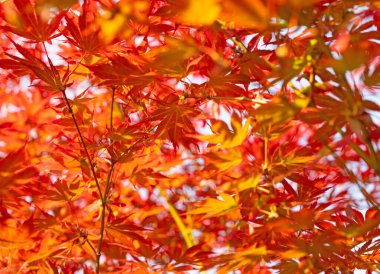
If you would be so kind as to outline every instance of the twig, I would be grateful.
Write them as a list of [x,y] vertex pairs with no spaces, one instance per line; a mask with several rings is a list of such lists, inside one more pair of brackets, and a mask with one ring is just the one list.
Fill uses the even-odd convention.
[[[110,149],[111,151],[110,155],[111,159],[111,163],[110,167],[108,171],[104,192],[102,200],[100,212],[101,218],[100,234],[97,248],[96,253],[96,273],[100,273],[100,263],[101,249],[103,241],[104,236],[105,224],[106,211],[108,195],[111,188],[111,181],[112,175],[114,168],[115,163],[114,158],[113,143],[111,140],[111,145]],[[110,132],[114,131],[113,130],[113,110],[115,91],[116,87],[112,87],[111,103],[110,118]]]
[[80,139],[81,143],[86,155],[88,161],[90,166],[91,171],[95,181],[99,196],[103,204],[103,197],[100,185],[97,178],[95,170],[94,165],[89,154],[86,144],[83,137],[71,106],[66,94],[65,90],[62,90],[63,97],[65,101],[73,120]]

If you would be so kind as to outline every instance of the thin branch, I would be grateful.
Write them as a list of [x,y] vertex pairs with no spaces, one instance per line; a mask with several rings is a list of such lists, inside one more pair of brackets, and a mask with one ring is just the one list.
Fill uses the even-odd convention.
[[98,192],[100,198],[102,203],[104,202],[103,199],[103,197],[100,185],[97,178],[95,170],[94,165],[89,154],[85,141],[79,127],[78,123],[76,119],[73,111],[69,101],[66,95],[66,94],[65,90],[62,90],[62,93],[65,101],[73,120],[80,139],[81,143],[86,155],[88,161],[90,166],[91,171],[95,181]]
[[110,185],[112,175],[114,168],[114,162],[112,162],[109,170],[107,176],[106,185],[103,198],[103,203],[102,201],[100,212],[101,218],[100,235],[96,252],[96,273],[100,273],[100,263],[101,249],[103,241],[104,236],[105,224],[106,211],[107,201],[108,194],[110,189],[109,185]]
[[[113,142],[111,140],[111,145],[110,149],[111,151],[110,155],[111,159],[111,163],[110,167],[108,171],[102,202],[100,211],[101,219],[100,234],[96,252],[96,273],[100,273],[100,263],[101,249],[103,241],[104,235],[105,225],[105,221],[107,205],[107,201],[110,189],[111,189],[111,181],[112,175],[114,168],[115,163],[114,158]],[[113,107],[114,103],[115,91],[116,87],[112,87],[111,103],[110,118],[110,132],[114,131],[113,130]]]
[[96,273],[99,274],[100,272],[100,265],[101,249],[103,241],[104,231],[105,226],[105,222],[106,208],[105,203],[102,202],[100,210],[101,219],[100,236],[98,242],[97,249],[95,253],[96,255]]
[[113,129],[113,113],[115,98],[115,93],[116,87],[112,87],[112,94],[111,103],[110,118],[110,130],[112,133]]
[[311,68],[309,80],[310,84],[310,101],[309,106],[314,107],[315,107],[315,102],[314,95],[316,75],[315,70],[314,64],[309,68]]
[[[96,273],[99,274],[100,272],[100,263],[101,249],[103,238],[104,232],[106,207],[107,189],[112,173],[114,163],[112,162],[107,178],[106,187],[105,191],[103,196],[100,185],[98,179],[96,175],[95,168],[90,155],[87,148],[85,141],[81,132],[76,118],[71,105],[67,97],[65,88],[62,88],[61,91],[64,99],[76,128],[81,143],[86,155],[97,189],[99,197],[101,201],[101,206],[100,210],[101,220],[100,237],[98,242],[97,251],[94,247],[87,239],[86,241],[95,254],[96,258]],[[48,54],[48,52],[44,43],[42,43],[44,49],[50,66],[53,70],[54,66]],[[67,81],[72,74],[78,67],[82,59],[66,77],[63,81]],[[113,105],[111,107],[111,122],[110,126],[112,132],[112,119]],[[112,97],[112,105],[114,101],[114,90],[113,88]]]

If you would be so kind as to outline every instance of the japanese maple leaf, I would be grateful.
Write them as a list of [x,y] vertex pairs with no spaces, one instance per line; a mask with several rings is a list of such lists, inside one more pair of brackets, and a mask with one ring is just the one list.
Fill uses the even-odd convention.
[[247,76],[242,74],[229,74],[225,75],[223,72],[219,74],[215,75],[212,74],[208,83],[204,85],[208,88],[210,96],[219,96],[224,97],[237,96],[235,97],[242,96],[246,96],[248,95],[245,89],[238,85],[247,85],[251,79]]
[[118,55],[108,55],[109,62],[98,63],[93,65],[87,66],[95,75],[104,80],[101,84],[108,85],[132,85],[135,87],[145,87],[154,79],[154,75],[151,73],[144,67],[145,61],[141,58],[137,56],[133,55],[118,54]]
[[[220,193],[220,197],[223,199],[207,198],[203,205],[194,209],[188,212],[191,214],[206,214],[204,218],[216,217],[225,215],[235,210],[238,206],[237,200],[233,197],[229,195],[224,193]],[[240,214],[236,212],[237,216],[238,215]]]
[[[11,32],[35,42],[41,42],[50,40],[56,36],[61,34],[54,35],[54,33],[57,29],[65,13],[65,11],[60,12],[56,15],[50,20],[47,19],[40,15],[40,14],[30,0],[13,0],[14,4],[17,10],[17,19],[13,16],[5,17],[7,19],[7,25],[1,27],[4,31]],[[4,3],[2,7],[6,10],[12,9],[8,5],[8,3]]]
[[[66,37],[69,42],[87,52],[92,53],[98,49],[101,42],[98,36],[100,30],[94,22],[96,19],[97,13],[97,9],[95,1],[84,1],[82,7],[82,11],[80,15],[76,18],[75,13],[66,14],[65,19],[67,23],[66,28]],[[70,33],[71,37],[68,36]]]
[[197,137],[198,139],[208,141],[209,143],[217,146],[217,148],[230,148],[235,147],[241,145],[245,138],[248,136],[249,132],[250,119],[249,117],[242,127],[242,122],[240,117],[234,112],[231,117],[231,124],[232,130],[230,130],[226,123],[221,120],[217,120],[212,122],[212,128],[213,134],[209,135],[203,135]]
[[0,160],[0,177],[2,178],[0,184],[0,195],[6,195],[10,188],[18,192],[20,191],[20,186],[28,183],[38,175],[38,171],[35,167],[26,165],[24,163],[26,158],[25,149],[21,148],[17,151],[9,153],[6,157]]
[[190,143],[194,143],[194,139],[193,139],[185,134],[190,133],[195,131],[195,130],[189,117],[195,117],[198,115],[198,111],[193,107],[184,103],[179,103],[180,100],[178,96],[173,94],[170,94],[161,102],[159,108],[149,115],[148,120],[153,121],[160,121],[156,129],[154,134],[155,138],[164,139],[169,139],[173,143],[175,147],[178,147],[178,143],[183,143],[181,144],[188,145],[190,141]]
[[58,70],[52,65],[48,66],[27,49],[23,47],[12,41],[17,50],[24,58],[22,58],[6,53],[11,59],[0,59],[0,67],[4,69],[8,69],[13,70],[14,73],[18,75],[23,75],[28,73],[28,71],[32,71],[39,79],[43,81],[48,85],[43,87],[46,89],[58,91],[64,89],[64,83],[62,83]]

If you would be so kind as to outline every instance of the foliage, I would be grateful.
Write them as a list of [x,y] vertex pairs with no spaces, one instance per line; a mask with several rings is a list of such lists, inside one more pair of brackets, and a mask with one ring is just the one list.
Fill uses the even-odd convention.
[[380,86],[380,2],[349,0],[269,0],[265,1],[167,0],[85,0],[81,1],[33,0],[1,0],[0,24],[1,42],[0,55],[0,265],[2,273],[73,273],[81,269],[85,273],[180,273],[206,271],[252,273],[350,273],[356,269],[380,270],[380,240],[379,183],[380,167],[378,113],[380,108],[375,99]]

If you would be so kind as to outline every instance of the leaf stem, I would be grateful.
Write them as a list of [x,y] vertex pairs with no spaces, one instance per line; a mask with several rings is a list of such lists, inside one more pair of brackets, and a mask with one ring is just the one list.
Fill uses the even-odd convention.
[[191,232],[186,226],[179,215],[175,207],[169,202],[167,198],[163,193],[161,187],[157,187],[158,190],[165,202],[168,207],[169,212],[173,218],[181,233],[185,241],[187,248],[194,246],[194,242],[192,237]]
[[69,74],[65,75],[65,77],[63,79],[64,84],[66,84],[66,83],[69,79],[71,75],[75,72],[85,57],[87,55],[86,54],[82,55],[82,56],[79,62],[76,63],[75,67],[71,70]]
[[[113,129],[113,112],[115,99],[114,96],[115,98],[115,93],[116,87],[113,86],[112,89],[111,102],[110,119],[110,130],[112,133]],[[112,146],[113,146],[112,142],[111,145]]]
[[[105,221],[107,205],[107,201],[110,189],[111,189],[111,181],[115,163],[114,158],[113,143],[111,139],[110,151],[111,150],[110,156],[111,158],[111,164],[109,169],[108,172],[104,191],[100,210],[101,220],[100,230],[99,234],[100,234],[97,248],[96,253],[96,274],[100,273],[100,260],[102,244],[103,244],[105,225]],[[110,118],[110,132],[114,131],[113,130],[113,110],[115,91],[116,87],[112,87],[111,103]]]
[[91,242],[87,239],[86,238],[86,242],[90,247],[94,253],[95,255],[96,253],[96,251],[94,247]]
[[268,139],[267,134],[265,134],[264,141],[264,170],[267,170],[268,166]]
[[[186,244],[187,248],[190,248],[195,245],[191,230],[185,225],[182,219],[179,215],[178,212],[174,206],[169,202],[167,198],[163,193],[163,191],[161,187],[157,186],[158,190],[165,202],[168,207],[169,212],[174,220],[184,239]],[[203,264],[199,261],[198,265],[201,269],[203,268]],[[203,274],[206,272],[202,270],[201,271],[201,273]]]
[[264,141],[264,160],[263,169],[265,176],[268,174],[268,167],[269,165],[268,160],[269,162],[268,157],[269,152],[268,149],[269,138],[268,136],[270,133],[270,127],[265,129],[264,130],[264,137],[263,135]]

